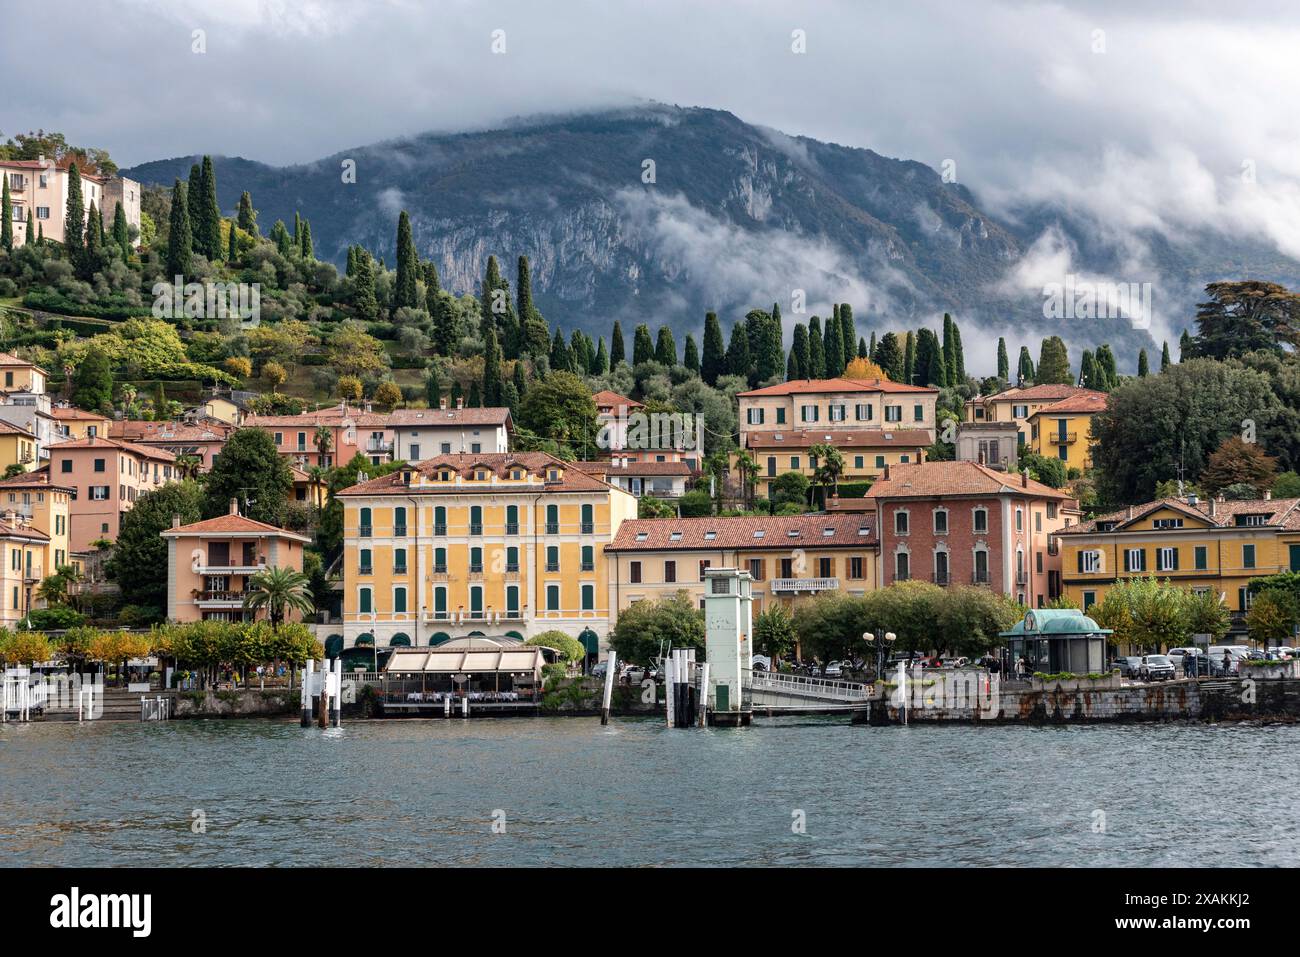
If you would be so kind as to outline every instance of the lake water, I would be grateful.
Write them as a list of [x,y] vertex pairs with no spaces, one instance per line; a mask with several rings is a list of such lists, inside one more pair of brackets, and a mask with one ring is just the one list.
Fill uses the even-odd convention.
[[[357,721],[327,731],[272,721],[175,721],[167,723],[38,723],[0,727],[0,862],[6,865],[539,865],[863,865],[1294,866],[1300,863],[1300,818],[1293,803],[1300,790],[1300,726],[1166,725],[1067,727],[865,727],[837,717],[767,719],[748,729],[667,730],[659,720],[575,718]],[[207,832],[193,832],[197,812]]]

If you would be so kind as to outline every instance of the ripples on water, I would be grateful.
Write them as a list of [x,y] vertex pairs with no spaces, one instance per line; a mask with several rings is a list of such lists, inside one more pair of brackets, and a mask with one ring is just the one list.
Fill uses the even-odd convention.
[[[840,718],[770,719],[748,729],[667,730],[656,720],[537,719],[358,721],[327,731],[265,721],[5,725],[0,731],[0,862],[9,865],[631,865],[810,865],[1293,866],[1300,862],[1300,823],[1292,799],[1300,788],[1300,726],[1200,725],[868,728]],[[195,810],[206,815],[207,833],[190,830]],[[491,832],[495,811],[504,811],[505,834]],[[792,833],[795,811],[804,812],[806,834]]]

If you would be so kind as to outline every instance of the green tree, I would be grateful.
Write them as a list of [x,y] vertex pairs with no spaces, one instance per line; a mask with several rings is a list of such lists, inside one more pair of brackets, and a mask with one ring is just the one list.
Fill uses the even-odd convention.
[[[720,325],[715,311],[706,312],[703,336],[703,347],[701,363],[701,376],[705,382],[711,386],[715,385],[719,376],[728,372],[725,349]],[[618,349],[621,356],[622,345],[620,340]]]
[[824,495],[828,492],[833,495],[837,486],[839,478],[843,473],[845,466],[843,455],[832,445],[825,443],[819,443],[809,448],[810,458],[814,459],[817,463],[813,479],[823,486]]
[[1207,301],[1199,304],[1196,319],[1198,334],[1189,342],[1190,348],[1182,353],[1183,358],[1192,357],[1221,359],[1240,356],[1256,351],[1271,351],[1277,353],[1300,346],[1300,297],[1279,284],[1259,280],[1217,281],[1206,286]]
[[[71,162],[68,171],[67,193],[64,232],[64,246],[70,261],[76,262],[80,260],[83,249],[83,243],[86,218],[81,173],[76,162]],[[10,215],[8,206],[3,213],[7,219]]]
[[221,451],[214,459],[206,480],[204,515],[209,518],[228,514],[231,500],[236,500],[242,504],[242,514],[249,518],[279,526],[284,522],[287,505],[293,486],[292,475],[287,461],[280,456],[270,433],[256,428],[242,428],[231,433]]
[[[698,348],[695,340],[692,334],[688,333],[686,336],[683,353],[683,365],[692,372],[698,375],[701,369]],[[602,339],[601,346],[602,353],[604,347]]]
[[1022,346],[1020,352],[1018,360],[1018,379],[1026,383],[1034,382],[1035,378],[1035,371],[1033,362],[1027,346]]
[[240,229],[254,238],[258,237],[257,212],[253,207],[251,195],[247,190],[241,194],[237,212],[237,222]]
[[539,382],[532,383],[520,404],[519,423],[523,428],[549,437],[562,444],[570,447],[585,460],[593,458],[596,450],[594,441],[597,434],[596,406],[590,390],[579,376],[566,372],[554,372]]
[[757,616],[754,621],[754,646],[757,651],[774,659],[783,658],[793,652],[798,639],[791,616],[784,605],[778,602],[771,605]]
[[13,238],[12,200],[8,173],[0,176],[3,181],[3,185],[0,189],[0,247],[7,252],[12,253],[14,247]]
[[653,361],[655,357],[655,349],[648,326],[644,324],[638,324],[634,332],[633,353],[633,363],[634,367],[644,362]]
[[891,331],[885,333],[878,342],[874,355],[874,360],[881,368],[889,379],[896,382],[906,382],[906,374],[904,370],[904,355],[897,335]]
[[571,664],[583,661],[586,656],[586,650],[582,642],[562,631],[553,629],[545,631],[526,640],[524,644],[528,646],[550,648],[556,651],[561,659]]
[[502,403],[501,353],[498,343],[496,329],[488,329],[484,352],[483,398],[486,407],[499,407]]
[[197,238],[202,240],[194,245],[198,251],[212,262],[221,261],[223,250],[220,231],[221,215],[217,197],[216,177],[211,157],[206,155],[202,159],[201,173],[200,220],[193,224]]
[[298,611],[304,618],[313,614],[315,607],[309,589],[309,578],[301,572],[287,566],[271,566],[251,577],[243,603],[244,610],[255,612],[265,610],[273,630],[278,630],[289,612]]
[[1067,348],[1063,340],[1058,336],[1043,338],[1035,380],[1036,384],[1062,384],[1069,385],[1075,382],[1070,366]]
[[997,377],[1001,380],[1006,381],[1010,381],[1009,370],[1009,362],[1005,339],[999,336],[997,351]]
[[827,378],[827,371],[825,355],[825,343],[820,318],[815,315],[810,318],[808,325],[809,359],[806,377],[813,380]]
[[823,341],[823,355],[825,366],[825,374],[827,378],[832,378],[842,375],[845,365],[845,358],[843,350],[843,338],[837,314],[833,314],[826,319]]
[[196,481],[189,479],[162,486],[141,494],[131,509],[123,513],[113,555],[106,567],[106,574],[119,585],[125,603],[157,609],[160,615],[165,614],[167,603],[166,593],[169,563],[168,540],[160,534],[173,526],[173,516],[180,516],[181,524],[187,524],[201,520],[204,497],[203,487]]
[[192,252],[191,226],[189,221],[186,187],[176,178],[172,191],[168,241],[166,257],[167,278],[187,275],[190,271]]
[[80,408],[92,411],[103,412],[111,408],[114,379],[109,359],[102,349],[91,346],[77,367],[73,381],[73,402]]
[[[610,370],[614,369],[620,364],[626,362],[625,341],[620,322],[616,320],[613,325],[610,342]],[[706,337],[706,353],[707,351],[707,335]]]
[[402,210],[399,215],[396,238],[396,277],[391,304],[391,312],[395,313],[398,308],[416,308],[419,304],[417,282],[420,273],[418,257],[414,243],[409,215],[406,210]]
[[1142,378],[1148,377],[1149,372],[1149,364],[1145,347],[1139,351],[1137,366],[1137,377]]
[[1166,340],[1162,346],[1160,371],[1163,372],[1168,368],[1171,363],[1171,358],[1168,343]]
[[674,337],[671,328],[667,326],[661,326],[658,333],[654,354],[654,360],[670,368],[678,364],[677,350]]
[[670,597],[637,602],[620,612],[616,625],[609,635],[609,644],[621,661],[638,664],[648,664],[663,653],[670,647],[674,649],[703,649],[705,633],[704,616],[687,592],[683,591]]

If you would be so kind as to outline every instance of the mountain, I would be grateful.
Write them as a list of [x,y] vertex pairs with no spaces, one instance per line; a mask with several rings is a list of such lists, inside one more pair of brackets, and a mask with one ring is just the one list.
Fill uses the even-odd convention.
[[[967,352],[990,352],[992,336],[1005,333],[1012,348],[1025,341],[1037,359],[1037,338],[1058,333],[1078,347],[1110,340],[1125,367],[1151,338],[1125,321],[1044,319],[1043,291],[1029,263],[1046,233],[1076,250],[1079,273],[1104,272],[1122,262],[1117,250],[1098,242],[1092,225],[1052,208],[1025,209],[1004,223],[981,208],[975,195],[924,164],[755,127],[724,111],[656,105],[523,120],[479,132],[425,135],[354,148],[306,165],[274,167],[242,158],[214,157],[220,206],[232,212],[242,191],[251,191],[264,234],[277,218],[291,224],[295,210],[310,220],[317,255],[342,265],[349,244],[362,243],[393,266],[397,214],[409,209],[419,255],[436,261],[445,286],[458,292],[476,291],[489,253],[512,278],[517,254],[529,255],[535,298],[552,325],[606,335],[615,318],[698,332],[705,310],[716,309],[727,324],[751,308],[780,302],[787,328],[842,301],[853,305],[859,333],[937,323],[944,311],[985,332]],[[1153,261],[1177,292],[1161,288],[1156,299],[1178,316],[1187,316],[1204,282],[1246,271],[1283,281],[1300,275],[1300,265],[1264,248],[1230,251],[1221,244],[1163,243]],[[141,182],[164,184],[187,177],[193,156],[150,162],[123,172]],[[355,183],[343,182],[348,160],[355,162]],[[791,299],[804,290],[805,316]]]

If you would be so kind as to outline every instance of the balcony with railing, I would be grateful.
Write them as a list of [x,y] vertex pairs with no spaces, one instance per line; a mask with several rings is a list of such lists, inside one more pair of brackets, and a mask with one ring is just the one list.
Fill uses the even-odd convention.
[[392,454],[394,445],[392,441],[373,438],[367,440],[365,448],[366,452],[372,454]]
[[207,590],[198,592],[197,601],[199,605],[228,607],[241,606],[245,597],[248,593],[243,590]]
[[986,585],[990,583],[990,576],[988,570],[978,570],[978,569],[972,572],[972,584],[982,584]]
[[1060,445],[1072,444],[1078,441],[1078,432],[1048,432],[1047,440],[1049,444]]
[[773,593],[792,593],[807,592],[812,593],[839,589],[839,579],[832,577],[824,577],[822,578],[776,578],[771,580],[770,588]]

